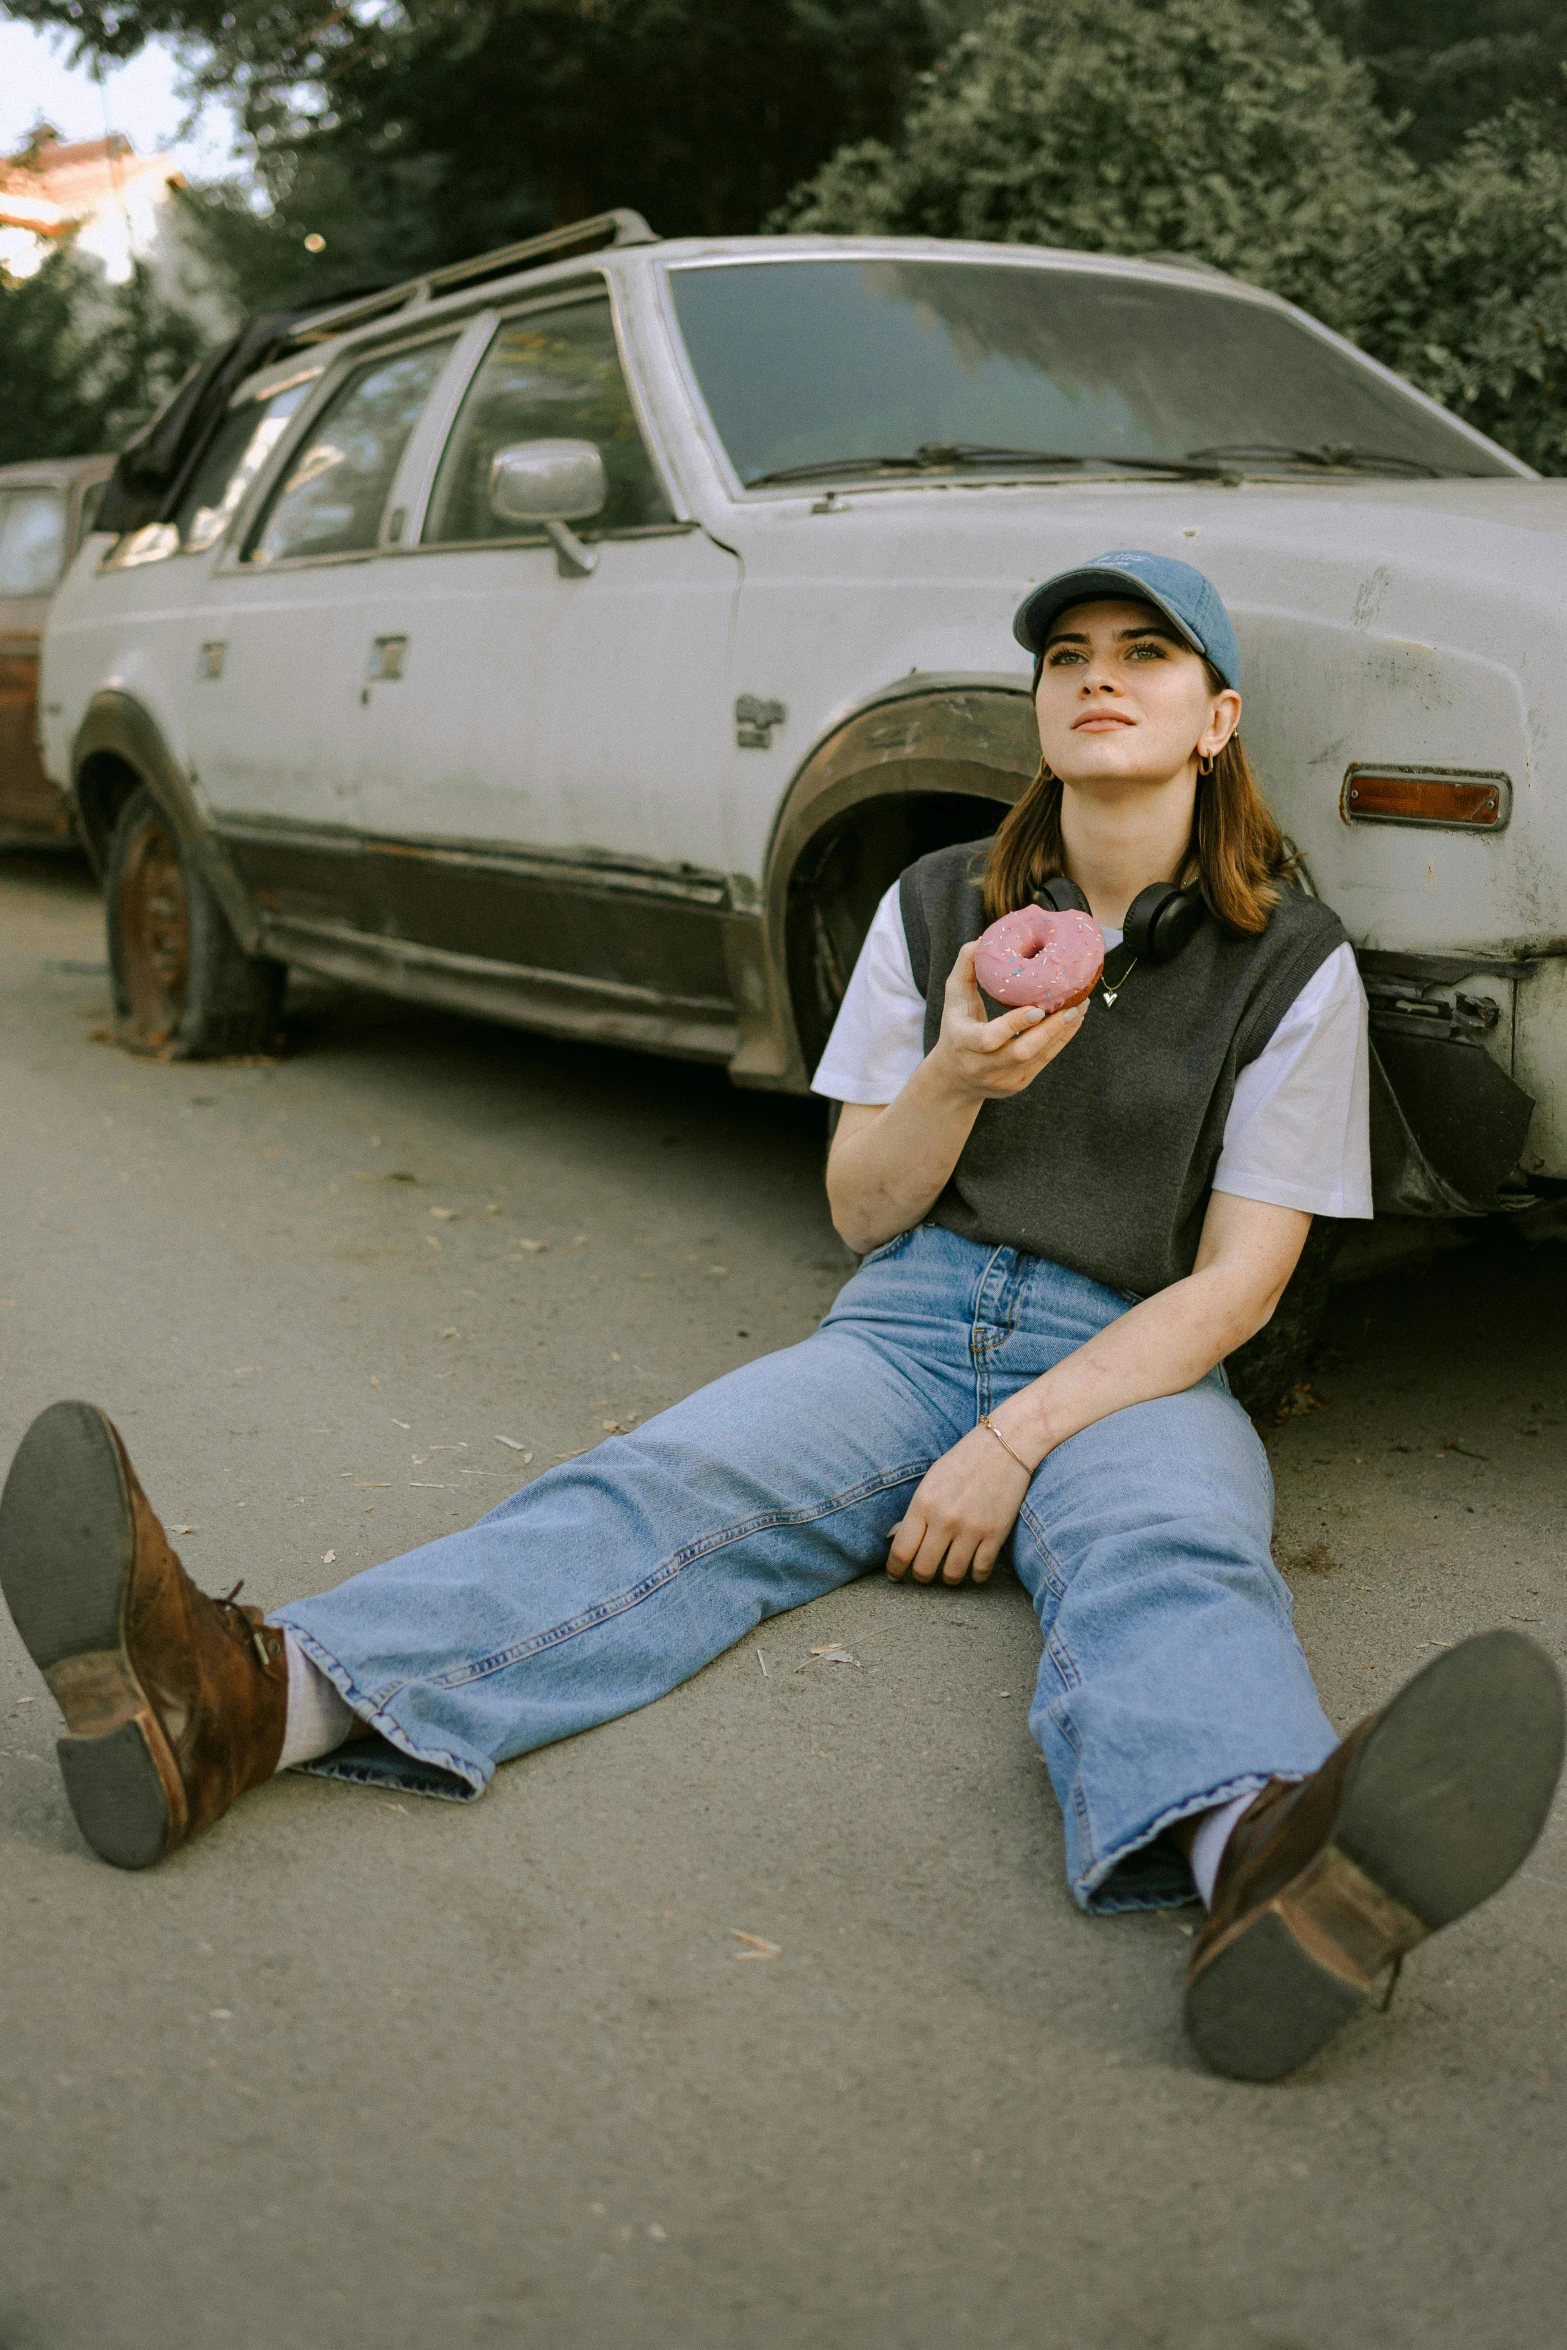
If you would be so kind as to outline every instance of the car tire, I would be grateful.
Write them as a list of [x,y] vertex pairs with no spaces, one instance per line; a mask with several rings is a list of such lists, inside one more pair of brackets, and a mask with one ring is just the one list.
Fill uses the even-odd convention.
[[127,800],[116,823],[107,863],[106,886],[108,943],[119,1039],[132,1050],[170,1059],[209,1059],[265,1051],[275,1044],[287,968],[275,959],[250,954],[240,945],[198,862],[150,791],[142,786]]
[[1278,1415],[1304,1377],[1326,1313],[1333,1267],[1346,1234],[1341,1220],[1314,1218],[1303,1252],[1269,1323],[1225,1360],[1224,1368],[1233,1394],[1254,1420],[1269,1421]]

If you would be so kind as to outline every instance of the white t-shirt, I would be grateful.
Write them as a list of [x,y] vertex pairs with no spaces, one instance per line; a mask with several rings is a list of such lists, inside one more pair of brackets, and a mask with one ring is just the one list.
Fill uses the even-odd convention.
[[[1352,950],[1346,943],[1325,960],[1286,1010],[1267,1045],[1237,1078],[1212,1188],[1230,1194],[1333,1218],[1371,1218],[1367,1004]],[[915,984],[897,883],[885,893],[871,924],[813,1084],[814,1091],[842,1102],[882,1106],[891,1102],[924,1058],[925,999]],[[1100,925],[1107,952],[1121,943],[1122,932]]]

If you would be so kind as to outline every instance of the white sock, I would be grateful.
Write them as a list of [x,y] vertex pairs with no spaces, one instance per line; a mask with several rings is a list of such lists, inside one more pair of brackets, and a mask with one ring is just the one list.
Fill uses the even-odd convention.
[[329,1680],[315,1665],[284,1626],[288,1671],[288,1688],[284,1743],[276,1770],[280,1772],[332,1752],[345,1741],[360,1719]]
[[1204,1905],[1211,1910],[1216,1877],[1230,1833],[1240,1818],[1257,1798],[1254,1790],[1204,1814],[1193,1840],[1189,1855],[1189,1866]]

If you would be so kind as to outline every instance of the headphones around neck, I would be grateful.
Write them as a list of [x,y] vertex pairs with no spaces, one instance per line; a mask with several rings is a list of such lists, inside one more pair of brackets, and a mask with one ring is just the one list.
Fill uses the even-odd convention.
[[[1124,917],[1123,938],[1136,958],[1156,965],[1171,962],[1189,942],[1207,917],[1207,907],[1199,887],[1184,888],[1158,882],[1143,889],[1133,899]],[[1065,875],[1052,878],[1034,891],[1034,901],[1052,912],[1075,910],[1092,915],[1084,893]]]

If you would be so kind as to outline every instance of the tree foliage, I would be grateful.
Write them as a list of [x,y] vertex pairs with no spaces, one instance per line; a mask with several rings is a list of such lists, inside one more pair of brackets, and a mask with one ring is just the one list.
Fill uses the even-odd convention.
[[[619,203],[637,207],[665,234],[746,231],[763,224],[973,236],[1197,257],[1293,298],[1547,471],[1567,470],[1567,83],[1552,79],[1567,42],[1562,0],[1372,0],[1070,0],[821,0],[403,0],[389,7],[292,0],[0,0],[10,14],[70,28],[84,51],[124,58],[154,34],[179,41],[196,87],[236,101],[252,139],[264,207],[237,181],[188,194],[196,239],[239,306],[254,311],[388,281]],[[36,447],[101,442],[145,413],[188,343],[145,285],[79,324],[64,262],[25,287],[0,290],[0,355],[13,398],[4,431]]]
[[1318,0],[1317,15],[1350,53],[1366,59],[1384,111],[1400,120],[1402,144],[1421,161],[1439,163],[1454,158],[1468,131],[1553,87],[1567,61],[1567,12],[1558,0],[1488,0],[1478,9],[1472,0]]
[[1302,0],[1010,0],[959,40],[915,86],[899,142],[859,141],[839,152],[781,208],[774,225],[806,229],[982,237],[1124,253],[1183,252],[1285,295],[1362,345],[1543,470],[1567,472],[1567,280],[1567,110],[1553,103],[1519,107],[1471,132],[1456,154],[1422,170],[1377,104],[1369,67],[1347,58]]
[[880,230],[1031,242],[1125,253],[1182,252],[1267,284],[1320,313],[1354,308],[1353,281],[1416,174],[1375,103],[1370,78],[1321,31],[1305,0],[1010,0],[960,40],[917,85],[899,145],[863,141],[836,155],[775,217],[803,230]]
[[[332,0],[6,0],[11,13],[70,27],[85,50],[122,57],[154,33],[180,41],[197,89],[234,100],[253,139],[270,218],[220,192],[209,199],[211,243],[252,300],[263,285],[269,298],[402,275],[620,204],[640,209],[665,235],[748,230],[844,140],[895,133],[909,83],[959,23],[965,0],[404,0],[400,8],[346,8]],[[317,261],[306,255],[305,236],[326,240]]]
[[894,132],[911,75],[933,55],[932,25],[922,0],[857,0],[836,8],[802,0],[494,0],[484,7],[423,0],[402,14],[344,27],[316,49],[316,80],[307,91],[268,84],[247,64],[242,82],[275,215],[263,233],[303,254],[304,235],[325,236],[319,282],[399,276],[620,204],[640,209],[665,234],[749,229],[840,142],[865,131]]
[[[895,132],[909,83],[959,23],[969,0],[404,0],[401,6],[352,8],[331,0],[0,0],[8,14],[71,30],[80,54],[125,59],[154,35],[179,43],[194,93],[220,94],[237,105],[257,158],[254,179],[188,191],[185,229],[237,311],[260,311],[382,284],[615,205],[639,208],[665,233],[748,230],[845,139]],[[143,283],[88,330],[81,271],[51,268],[42,278],[6,291],[0,313],[0,363],[7,383],[29,387],[4,429],[36,453],[125,433],[150,411],[169,373],[168,321]],[[136,351],[146,389],[135,395]]]
[[124,287],[105,286],[101,271],[79,259],[67,244],[52,254],[36,274],[14,284],[0,274],[0,364],[6,395],[0,403],[0,464],[41,457],[83,455],[116,448],[184,375],[197,355],[201,337],[189,319],[168,304],[146,272],[139,271]]
[[1385,254],[1373,310],[1360,337],[1372,352],[1543,472],[1567,475],[1567,109],[1556,103],[1513,106],[1501,118],[1473,129],[1451,161],[1421,178],[1404,210],[1398,242]]

